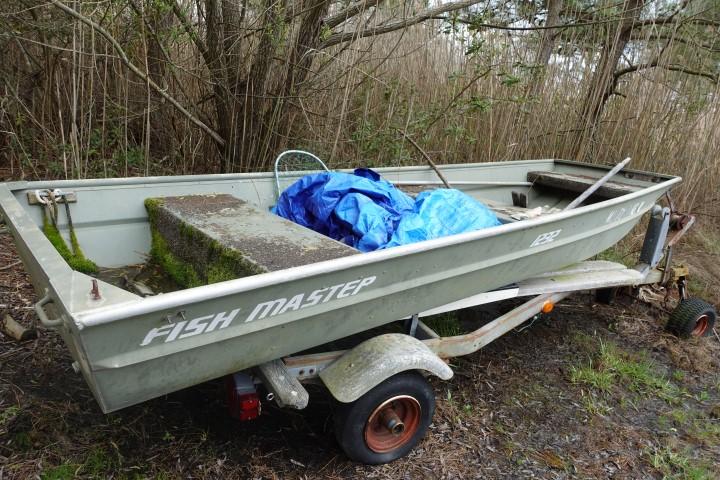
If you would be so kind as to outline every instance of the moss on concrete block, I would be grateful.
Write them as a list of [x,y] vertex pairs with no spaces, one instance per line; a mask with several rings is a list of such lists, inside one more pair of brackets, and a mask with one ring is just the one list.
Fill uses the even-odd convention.
[[177,197],[150,198],[145,201],[152,233],[152,244],[151,255],[179,285],[190,287],[234,279],[332,259],[357,253],[355,249],[262,210],[230,195],[218,194],[214,195],[196,195]]

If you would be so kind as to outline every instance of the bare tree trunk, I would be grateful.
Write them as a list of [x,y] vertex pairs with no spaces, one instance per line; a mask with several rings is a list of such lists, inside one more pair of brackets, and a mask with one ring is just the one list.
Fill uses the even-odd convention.
[[587,145],[593,138],[601,115],[607,101],[613,93],[614,73],[621,57],[631,37],[633,28],[638,21],[647,0],[625,0],[621,17],[614,32],[608,39],[602,51],[600,59],[596,68],[585,100],[581,112],[579,131],[574,148],[573,155],[577,160],[586,156]]
[[314,56],[312,50],[319,46],[323,19],[327,14],[331,0],[306,0],[303,5],[303,9],[308,9],[301,23],[296,42],[291,54],[287,72],[281,92],[275,103],[273,111],[280,113],[276,130],[279,134],[272,135],[272,142],[267,143],[269,153],[278,149],[285,139],[284,134],[290,130],[290,122],[293,117],[290,113],[290,107],[286,99],[299,94],[300,87],[309,75]]
[[[172,28],[174,19],[172,12],[164,11],[147,4],[144,13],[147,25],[145,30],[147,51],[146,57],[148,77],[164,89],[168,89],[167,70],[169,59],[160,39],[159,32],[166,32]],[[159,93],[151,89],[150,94],[153,101],[153,108],[150,114],[150,125],[151,145],[153,145],[153,155],[159,158],[165,157],[173,150],[173,136],[168,134],[167,130],[162,128],[170,114],[170,106],[163,102]]]
[[241,143],[237,148],[237,152],[234,159],[243,170],[255,169],[258,163],[263,164],[261,156],[262,146],[271,130],[266,123],[267,112],[272,109],[272,103],[266,97],[270,96],[270,76],[273,57],[283,42],[283,14],[287,4],[286,0],[266,0],[263,5],[264,13],[261,37],[243,90],[239,93],[237,107],[238,121],[236,126],[237,136]]
[[[531,137],[542,125],[538,123],[538,119],[543,117],[540,113],[546,106],[542,103],[542,98],[549,62],[553,52],[559,30],[555,28],[548,28],[541,31],[541,37],[536,54],[532,73],[525,90],[526,97],[534,101],[524,105],[517,104],[516,129],[523,134],[525,141],[515,143],[513,154],[523,158],[529,153],[520,149],[531,144]],[[560,13],[564,5],[564,0],[546,0],[547,15],[544,27],[556,27],[560,25]]]
[[227,78],[226,59],[224,52],[223,28],[224,22],[221,9],[217,0],[205,0],[206,46],[205,59],[210,75],[212,86],[215,111],[217,118],[217,130],[226,143],[221,150],[222,157],[219,165],[219,173],[229,172],[228,168],[233,152],[235,141],[232,134],[234,122],[232,117],[233,105],[233,96],[228,86]]
[[[554,28],[548,28],[543,31],[535,62],[533,77],[529,85],[528,92],[528,96],[536,97],[542,93],[544,83],[546,76],[546,71],[553,51],[558,30]],[[546,0],[546,6],[548,12],[545,27],[555,27],[560,25],[560,13],[563,7],[563,0]]]

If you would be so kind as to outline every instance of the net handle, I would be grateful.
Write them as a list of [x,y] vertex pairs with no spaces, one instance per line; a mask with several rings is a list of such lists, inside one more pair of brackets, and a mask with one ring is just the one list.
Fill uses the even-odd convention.
[[274,171],[276,183],[276,200],[279,199],[281,193],[279,175],[279,169],[280,161],[285,155],[292,154],[298,154],[305,155],[313,159],[320,164],[325,171],[330,171],[323,161],[315,155],[309,152],[302,150],[287,150],[278,155],[275,161],[274,167]]

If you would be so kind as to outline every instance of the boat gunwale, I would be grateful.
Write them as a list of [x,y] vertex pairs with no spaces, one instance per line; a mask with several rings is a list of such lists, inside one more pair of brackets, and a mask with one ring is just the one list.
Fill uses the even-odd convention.
[[[531,228],[557,221],[582,215],[600,209],[623,203],[658,190],[665,190],[682,181],[681,177],[624,169],[622,172],[642,174],[665,180],[647,186],[631,193],[567,211],[549,214],[534,218],[480,230],[372,252],[363,253],[302,266],[186,289],[157,296],[116,303],[98,308],[76,312],[68,312],[79,329],[106,324],[125,319],[181,307],[188,304],[211,300],[222,297],[348,269],[363,265],[374,264],[406,255],[415,254]],[[212,180],[219,181],[239,179],[264,179],[273,177],[272,173],[263,172],[255,174],[232,174],[159,177],[135,177],[126,179],[64,180],[52,182],[16,182],[0,184],[8,189],[22,211],[27,214],[14,196],[14,191],[48,187],[82,187],[115,186]],[[564,160],[546,159],[447,165],[441,166],[443,170],[462,169],[470,167],[537,164],[549,162],[607,170],[611,167]],[[376,169],[381,172],[427,171],[429,167],[409,166]]]
[[[123,177],[96,179],[50,180],[4,182],[10,191],[40,189],[53,187],[58,188],[114,187],[153,184],[240,180],[267,179],[274,179],[274,172],[251,172],[245,173],[211,174],[137,177]],[[569,160],[548,158],[547,159],[516,160],[492,162],[481,162],[458,164],[448,164],[438,165],[439,170],[448,171],[478,167],[511,166],[542,164],[550,162],[555,164],[577,166],[599,170],[609,171],[613,166],[587,163]],[[395,172],[400,173],[414,171],[432,172],[430,166],[414,166],[386,167],[372,168],[379,172]],[[625,168],[619,173],[627,173],[638,174],[668,180],[682,177],[639,170]],[[288,177],[305,175],[306,171],[298,171]],[[355,169],[338,169],[339,172],[351,172]]]

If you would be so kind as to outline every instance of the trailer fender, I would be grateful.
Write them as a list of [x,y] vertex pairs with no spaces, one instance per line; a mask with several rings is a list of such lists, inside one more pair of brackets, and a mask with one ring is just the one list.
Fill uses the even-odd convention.
[[365,341],[346,353],[320,372],[319,376],[334,397],[340,402],[348,403],[356,400],[386,379],[401,372],[411,370],[424,370],[444,380],[452,379],[453,373],[449,366],[418,339],[404,334],[383,334]]

